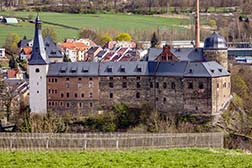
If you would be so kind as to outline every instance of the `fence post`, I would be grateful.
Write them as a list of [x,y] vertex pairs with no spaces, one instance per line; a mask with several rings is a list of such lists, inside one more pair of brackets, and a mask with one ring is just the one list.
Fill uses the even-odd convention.
[[119,147],[119,139],[116,139],[116,148],[118,151]]
[[46,142],[46,150],[48,150],[49,144],[49,139],[47,135]]
[[84,138],[85,138],[84,143],[84,150],[87,150],[87,135],[85,133]]

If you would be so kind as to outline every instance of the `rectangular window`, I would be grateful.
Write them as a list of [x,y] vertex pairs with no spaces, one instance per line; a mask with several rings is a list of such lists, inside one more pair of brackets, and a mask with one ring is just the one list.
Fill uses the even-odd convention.
[[78,93],[75,93],[74,97],[75,96],[76,99],[78,97]]
[[65,97],[64,96],[63,92],[62,94],[61,92],[61,98]]
[[68,83],[66,83],[66,88],[70,88],[70,84]]
[[48,93],[51,94],[51,89],[49,89]]
[[171,85],[171,89],[175,89],[176,87],[176,86],[174,82],[172,82]]
[[55,82],[56,84],[58,80],[55,78]]
[[67,98],[69,98],[70,94],[68,92],[67,94]]
[[83,78],[78,78],[79,81],[83,80],[81,79]]
[[167,87],[167,83],[165,81],[163,84],[163,88],[166,89]]
[[204,85],[201,81],[199,84],[199,89],[204,89]]
[[139,80],[142,78],[138,76],[136,79]]
[[110,97],[112,100],[113,96],[113,93],[110,93]]
[[113,77],[109,77],[109,80],[113,80]]
[[123,80],[127,80],[127,76],[126,78],[124,75]]
[[115,87],[114,86],[113,82],[109,82],[109,87],[111,88]]
[[84,98],[84,93],[83,94],[82,92],[81,97]]
[[69,81],[71,79],[67,78],[66,77],[66,81]]
[[89,83],[89,88],[93,88],[94,83],[91,81]]
[[49,78],[48,80],[50,84],[51,80],[51,79]]
[[226,88],[226,81],[223,85],[224,88]]
[[141,86],[140,82],[137,82],[137,86],[136,84],[137,88],[138,88],[142,87]]
[[122,88],[127,88],[127,82],[123,82],[122,84]]
[[136,98],[139,99],[140,97],[140,93],[138,91],[136,94]]
[[89,98],[92,98],[93,97],[93,93],[89,93]]
[[153,82],[150,82],[150,88],[153,88]]
[[188,89],[193,89],[193,82],[188,82]]

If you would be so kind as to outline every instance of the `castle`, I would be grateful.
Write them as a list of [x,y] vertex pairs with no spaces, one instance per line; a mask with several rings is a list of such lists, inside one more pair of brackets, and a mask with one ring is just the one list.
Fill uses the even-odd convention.
[[150,49],[149,53],[144,61],[122,62],[58,62],[50,63],[45,50],[44,41],[42,37],[41,26],[42,23],[39,17],[36,17],[35,32],[33,50],[29,63],[30,97],[30,106],[31,112],[39,114],[47,113],[48,108],[63,115],[68,112],[84,116],[90,113],[97,113],[110,110],[112,106],[122,102],[132,108],[140,108],[148,103],[154,110],[169,114],[175,112],[180,113],[184,112],[206,114],[218,114],[225,106],[230,97],[231,84],[230,83],[230,74],[227,70],[227,47],[225,39],[217,33],[213,33],[210,37],[206,39],[204,48],[176,49],[172,49],[168,46],[164,47],[163,51],[152,60],[150,51],[158,49]]

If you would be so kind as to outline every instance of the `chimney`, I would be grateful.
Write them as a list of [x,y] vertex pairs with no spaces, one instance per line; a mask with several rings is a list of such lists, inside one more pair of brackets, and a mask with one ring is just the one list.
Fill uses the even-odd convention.
[[195,48],[199,48],[200,46],[200,25],[199,10],[199,0],[196,0],[196,9],[195,24]]

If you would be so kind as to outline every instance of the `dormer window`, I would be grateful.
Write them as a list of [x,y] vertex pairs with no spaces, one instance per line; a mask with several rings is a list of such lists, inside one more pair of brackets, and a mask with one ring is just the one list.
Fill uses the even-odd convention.
[[77,72],[77,67],[72,67],[71,70],[72,74],[73,73]]
[[219,72],[222,72],[222,69],[219,69]]
[[211,71],[213,74],[215,72],[212,68]]
[[61,67],[60,71],[61,73],[65,73],[67,69],[67,67],[65,66],[63,67]]
[[87,67],[83,67],[82,70],[83,73],[88,73],[89,71]]
[[112,73],[112,66],[110,66],[107,68],[107,72]]
[[189,69],[189,73],[193,73],[193,70],[191,69]]
[[125,72],[125,67],[123,66],[120,67],[120,72],[126,73]]
[[142,67],[138,66],[136,68],[137,73],[138,72],[142,72]]

